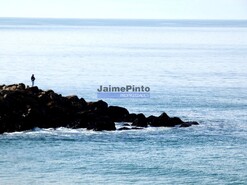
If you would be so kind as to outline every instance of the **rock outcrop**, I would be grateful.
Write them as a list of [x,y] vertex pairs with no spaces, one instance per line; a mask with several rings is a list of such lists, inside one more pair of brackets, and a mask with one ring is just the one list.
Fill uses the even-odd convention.
[[74,95],[65,97],[56,93],[52,90],[43,91],[37,87],[27,87],[21,83],[22,84],[7,85],[0,85],[0,133],[9,132],[28,130],[32,129],[36,127],[43,128],[55,128],[59,127],[78,128],[85,128],[89,130],[101,131],[105,130],[110,131],[116,130],[115,122],[126,122],[125,126],[130,124],[131,128],[127,127],[120,128],[119,130],[137,129],[148,126],[159,127],[175,127],[173,126],[187,127],[199,124],[196,122],[183,122],[180,118],[176,117],[171,118],[165,113],[161,114],[159,117],[153,116],[146,118],[144,114],[138,114],[130,113],[125,107],[110,106],[105,102],[101,100],[94,102],[86,102],[83,98],[79,98]]

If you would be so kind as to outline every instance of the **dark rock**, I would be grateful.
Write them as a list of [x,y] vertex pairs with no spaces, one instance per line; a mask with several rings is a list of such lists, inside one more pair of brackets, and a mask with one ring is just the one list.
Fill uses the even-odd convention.
[[26,87],[25,84],[21,83],[19,83],[17,87],[18,90],[25,90]]
[[3,90],[5,88],[5,84],[1,85],[0,86],[0,90]]
[[162,120],[165,121],[169,119],[170,118],[165,112],[163,113],[158,117]]
[[87,105],[87,103],[84,98],[80,98],[79,101],[80,104],[84,107],[88,106]]
[[174,126],[182,124],[183,122],[180,118],[176,117],[170,118],[166,113],[162,113],[159,117],[151,116],[149,116],[147,120],[148,120],[148,124],[151,126],[156,127],[174,127]]
[[199,125],[199,123],[197,122],[184,122],[179,126],[182,127],[189,127],[193,125]]
[[126,130],[131,130],[131,128],[127,127],[122,127],[118,129],[119,131]]
[[107,111],[108,105],[107,103],[101,100],[100,100],[96,102],[89,102],[87,106],[88,109],[94,111],[96,111],[104,113]]
[[137,114],[131,113],[132,114],[128,114],[124,119],[125,122],[132,122],[137,118]]
[[126,127],[122,127],[118,129],[118,131],[129,130],[140,130],[144,128],[142,127],[130,127],[132,128]]
[[190,123],[192,125],[199,125],[199,123],[195,121],[189,121],[191,122],[187,122],[185,123]]
[[37,94],[41,92],[41,90],[39,90],[37,86],[33,86],[35,87],[31,87],[27,89],[27,92],[34,94]]
[[174,127],[178,125],[181,125],[183,122],[180,118],[176,117],[172,117],[174,118],[169,118],[165,124],[166,127]]
[[192,125],[189,123],[184,123],[179,126],[180,127],[190,127]]
[[125,116],[126,118],[129,114],[129,112],[126,108],[115,106],[109,106],[107,110],[107,115],[115,122],[120,122],[125,120]]
[[149,125],[153,123],[156,118],[157,120],[157,117],[152,115],[148,117],[147,116],[147,121]]
[[76,125],[75,123],[71,126],[69,127],[76,128],[88,128],[86,129],[91,130],[100,131],[105,130],[109,131],[116,130],[115,123],[107,116],[103,116],[99,114],[97,113],[99,112],[90,111],[86,111],[84,112],[79,113],[80,120],[79,121]]
[[144,128],[142,127],[133,127],[130,129],[135,130],[140,130]]
[[148,117],[148,122],[150,126],[155,127],[165,127],[167,123],[170,118],[166,113],[162,113],[159,117],[151,116]]
[[[23,84],[14,84],[12,85],[0,85],[0,133],[17,131],[30,130],[36,127],[43,128],[70,127],[68,128],[86,128],[90,130],[100,131],[105,130],[116,130],[115,123],[113,122],[132,122],[132,129],[140,129],[140,127],[147,127],[148,123],[151,126],[164,126],[171,127],[179,125],[182,127],[186,127],[199,124],[196,122],[184,122],[178,117],[170,118],[165,112],[158,117],[150,116],[147,118],[142,114],[129,114],[129,112],[126,108],[115,106],[110,106],[105,102],[101,100],[94,102],[87,103],[83,98],[79,98],[76,96],[63,97],[62,95],[56,93],[52,90],[44,91],[36,87],[27,87]],[[120,130],[129,129],[129,124],[125,123]]]
[[90,111],[86,111],[84,112],[79,112],[77,115],[79,122],[78,120],[77,124],[73,124],[68,127],[77,128],[88,128],[91,122],[95,120],[96,116],[96,114],[94,112]]
[[78,102],[79,100],[78,96],[74,95],[70,95],[72,96],[66,96],[67,99],[73,102]]
[[102,116],[104,117],[99,117],[89,121],[88,124],[87,128],[88,130],[101,131],[112,131],[116,130],[115,123],[107,116]]
[[136,119],[133,121],[132,126],[145,127],[147,127],[147,120],[144,114],[138,114]]

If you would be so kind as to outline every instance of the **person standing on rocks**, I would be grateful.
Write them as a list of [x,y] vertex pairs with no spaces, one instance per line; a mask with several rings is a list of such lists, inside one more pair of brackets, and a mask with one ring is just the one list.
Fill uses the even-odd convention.
[[35,79],[34,74],[32,74],[31,78],[32,84],[32,88],[34,85],[34,83]]

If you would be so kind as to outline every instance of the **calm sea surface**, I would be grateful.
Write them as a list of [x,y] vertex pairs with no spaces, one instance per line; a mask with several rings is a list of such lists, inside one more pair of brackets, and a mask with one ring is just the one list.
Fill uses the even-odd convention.
[[149,128],[139,131],[94,132],[81,129],[75,130],[63,128],[53,129],[37,129],[33,131],[0,134],[0,184],[141,184],[247,184],[247,25],[247,21],[216,21],[126,20],[26,19],[0,18],[0,84],[24,83],[31,86],[30,76],[35,73],[36,79],[35,84],[43,89],[52,89],[63,95],[75,94],[89,101],[97,101],[97,89],[101,85],[123,86],[130,85],[150,87],[151,98],[123,99],[105,99],[109,104],[123,106],[136,113],[142,112],[148,115],[157,115],[165,111],[171,116],[178,116],[187,121],[191,120],[198,121],[201,125],[188,128]]

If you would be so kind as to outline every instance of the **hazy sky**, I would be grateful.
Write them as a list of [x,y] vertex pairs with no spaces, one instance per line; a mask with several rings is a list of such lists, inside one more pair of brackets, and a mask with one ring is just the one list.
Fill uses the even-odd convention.
[[155,19],[247,19],[247,0],[0,0],[0,17],[40,17],[63,18],[132,18]]

